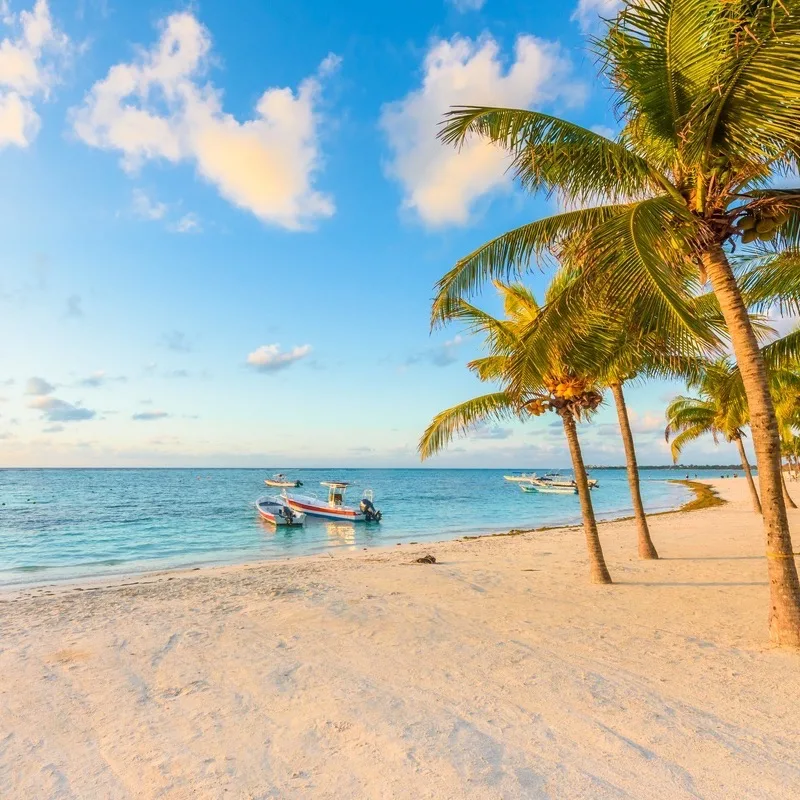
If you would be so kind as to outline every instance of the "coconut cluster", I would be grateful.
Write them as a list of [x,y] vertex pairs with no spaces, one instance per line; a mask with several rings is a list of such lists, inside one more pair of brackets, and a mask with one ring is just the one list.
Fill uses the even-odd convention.
[[588,380],[573,376],[550,377],[545,383],[545,387],[550,397],[545,398],[537,398],[526,404],[526,409],[532,416],[539,416],[549,410],[559,412],[567,411],[577,416],[596,409],[602,401],[602,396],[596,391]]
[[753,213],[749,212],[739,220],[738,226],[742,233],[742,244],[748,244],[757,240],[766,242],[774,238],[779,228],[788,222],[790,218],[790,214],[786,212],[772,212],[765,211]]

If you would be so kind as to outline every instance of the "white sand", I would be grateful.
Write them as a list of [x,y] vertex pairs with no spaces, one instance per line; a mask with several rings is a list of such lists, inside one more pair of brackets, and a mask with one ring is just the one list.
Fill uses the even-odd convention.
[[[760,523],[749,509],[742,479],[717,483],[730,506],[653,518],[652,529],[662,562],[638,562],[631,522],[603,524],[601,534],[615,587],[588,585],[582,532],[573,529],[322,558],[129,579],[133,585],[37,590],[0,595],[0,798],[505,798],[800,798],[800,656],[766,647],[767,572]],[[432,566],[409,563],[428,550],[442,563]],[[800,511],[792,518],[800,545]]]

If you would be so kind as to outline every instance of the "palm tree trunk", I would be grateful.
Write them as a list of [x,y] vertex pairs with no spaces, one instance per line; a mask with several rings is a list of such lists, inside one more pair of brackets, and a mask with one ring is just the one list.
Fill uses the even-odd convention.
[[783,496],[785,500],[789,507],[790,507],[796,510],[797,506],[789,494],[785,479],[785,474],[782,467],[781,474],[782,488]]
[[749,408],[751,429],[756,456],[765,534],[770,594],[770,608],[769,629],[772,642],[779,645],[800,647],[800,581],[794,559],[786,509],[782,495],[780,437],[762,355],[735,277],[722,247],[716,244],[703,255],[702,260],[724,317],[741,374]]
[[627,474],[634,514],[637,525],[638,539],[638,554],[640,559],[658,559],[658,554],[651,538],[641,495],[637,461],[634,442],[621,381],[610,384],[616,407],[626,459]]
[[761,514],[762,512],[761,504],[744,447],[741,436],[736,436],[735,441],[739,452],[742,465],[748,484],[754,509],[756,513]]
[[582,511],[583,523],[590,564],[591,579],[593,583],[611,584],[612,580],[605,562],[600,541],[590,495],[590,490],[581,451],[574,417],[570,413],[566,412],[561,415],[566,438],[568,442]]

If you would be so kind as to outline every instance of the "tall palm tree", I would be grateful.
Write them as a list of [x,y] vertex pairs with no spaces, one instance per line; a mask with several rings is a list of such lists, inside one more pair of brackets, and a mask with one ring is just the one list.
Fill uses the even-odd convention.
[[734,242],[795,244],[800,236],[800,189],[770,188],[772,176],[797,168],[800,136],[800,0],[625,0],[622,11],[595,46],[616,97],[624,128],[616,141],[561,119],[534,111],[488,107],[459,107],[450,112],[440,134],[443,141],[459,145],[476,135],[503,147],[511,155],[511,168],[526,189],[560,194],[577,209],[531,223],[496,238],[464,258],[440,281],[433,319],[441,319],[450,299],[472,292],[486,277],[507,278],[530,265],[531,260],[558,253],[564,241],[578,237],[593,258],[584,260],[585,269],[624,307],[650,293],[648,316],[680,330],[699,333],[686,301],[687,280],[702,285],[708,278],[721,308],[744,383],[759,471],[770,588],[770,636],[774,643],[800,647],[800,588],[781,485],[780,436],[762,356],[728,253]]
[[699,393],[699,397],[678,396],[671,401],[666,410],[667,424],[665,432],[666,441],[671,441],[671,454],[676,464],[684,446],[691,441],[709,433],[717,444],[720,436],[736,444],[750,491],[754,512],[761,514],[762,508],[743,443],[744,431],[747,421],[744,409],[732,399],[735,379],[730,364],[723,359],[709,365],[706,373],[695,385]]
[[553,350],[536,364],[535,378],[527,382],[521,391],[510,391],[509,384],[515,356],[521,346],[521,335],[535,324],[541,309],[531,292],[521,285],[505,285],[497,283],[497,287],[504,301],[506,319],[498,320],[464,301],[457,300],[449,305],[448,316],[468,324],[473,332],[484,333],[488,355],[467,365],[483,381],[500,381],[502,390],[472,399],[439,413],[424,433],[418,446],[423,460],[444,448],[455,435],[467,433],[479,422],[516,416],[522,419],[552,411],[560,416],[568,444],[581,507],[584,530],[589,558],[591,581],[609,585],[612,581],[604,559],[577,430],[577,423],[591,416],[603,400],[595,379],[569,365],[569,354]]

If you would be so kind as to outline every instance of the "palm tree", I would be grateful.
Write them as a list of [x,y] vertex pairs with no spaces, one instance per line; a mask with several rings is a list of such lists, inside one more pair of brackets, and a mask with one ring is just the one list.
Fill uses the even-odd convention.
[[800,136],[800,0],[626,0],[621,12],[595,44],[625,125],[616,141],[569,122],[540,112],[492,107],[457,107],[449,113],[440,135],[443,141],[459,145],[476,135],[503,147],[511,155],[511,169],[527,190],[559,194],[577,208],[506,232],[464,258],[442,278],[433,311],[434,320],[442,319],[449,300],[472,292],[486,277],[507,278],[528,267],[532,260],[558,254],[564,242],[577,238],[592,258],[583,260],[585,272],[622,307],[646,300],[647,315],[678,331],[700,334],[687,303],[687,285],[710,281],[720,306],[742,377],[758,464],[770,586],[770,636],[774,643],[800,647],[800,588],[781,485],[780,437],[762,354],[727,252],[736,241],[791,244],[800,240],[800,189],[770,189],[772,176],[797,168]]
[[464,301],[457,300],[449,305],[448,317],[467,323],[474,332],[485,334],[488,355],[467,365],[483,381],[501,381],[502,390],[472,399],[439,413],[421,437],[419,448],[423,460],[444,448],[455,435],[468,433],[479,422],[516,416],[522,419],[552,411],[560,416],[569,447],[581,508],[592,582],[610,585],[612,581],[604,559],[577,430],[577,423],[590,417],[603,400],[595,379],[569,366],[569,354],[550,351],[546,358],[539,360],[528,374],[537,376],[528,381],[521,391],[511,391],[509,387],[515,356],[519,355],[522,334],[535,324],[541,309],[531,292],[521,285],[505,285],[498,283],[497,288],[504,300],[506,319],[498,320]]
[[750,491],[753,507],[757,514],[762,514],[762,508],[743,443],[746,415],[742,406],[733,400],[735,376],[730,364],[723,359],[708,365],[707,373],[695,384],[701,397],[677,396],[668,406],[666,411],[667,423],[665,436],[668,443],[672,437],[671,454],[676,464],[684,445],[706,434],[710,434],[716,444],[721,436],[727,441],[736,444]]

